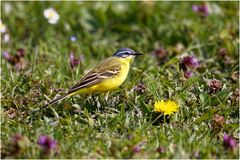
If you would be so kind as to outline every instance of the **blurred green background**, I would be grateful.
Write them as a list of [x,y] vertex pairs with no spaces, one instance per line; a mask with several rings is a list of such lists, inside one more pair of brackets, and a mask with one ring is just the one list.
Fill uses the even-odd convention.
[[[58,152],[47,157],[54,158],[215,158],[238,158],[239,154],[236,149],[232,150],[223,145],[223,134],[227,133],[235,138],[238,146],[239,128],[239,109],[237,100],[233,101],[230,96],[237,96],[239,85],[239,66],[238,62],[239,52],[239,2],[159,2],[149,1],[127,2],[62,2],[58,1],[54,2],[13,2],[1,1],[1,21],[6,28],[5,32],[1,31],[1,153],[1,158],[43,158],[36,141],[39,135],[45,134],[55,139],[58,143]],[[47,110],[39,110],[46,100],[64,92],[78,81],[82,75],[91,69],[101,60],[112,55],[120,47],[128,47],[145,54],[135,61],[134,67],[127,80],[119,90],[110,94],[109,101],[112,107],[103,113],[98,112],[94,107],[90,96],[76,96]],[[146,109],[153,110],[154,101],[167,98],[177,100],[180,106],[180,112],[171,117],[170,123],[165,123],[155,126],[150,123],[145,113]],[[200,63],[200,68],[193,71],[194,76],[189,79],[184,78],[180,64],[182,56],[192,55],[196,56]],[[222,82],[222,87],[217,93],[211,94],[205,80],[215,78]],[[44,16],[44,11],[49,8],[54,8],[60,18],[56,24],[50,24]],[[218,114],[224,117],[225,121],[220,131],[215,131],[212,125],[214,114]],[[18,49],[23,49],[24,57],[19,61],[12,63],[5,57],[16,55]],[[17,133],[26,136],[30,142],[17,143],[10,138]],[[69,61],[70,52],[74,54],[75,58],[80,58],[80,64],[71,68]],[[134,93],[134,88],[141,83],[147,88],[145,94]],[[193,5],[206,7],[200,11],[193,11]],[[19,153],[13,152],[12,148],[19,146]],[[19,64],[25,66],[19,69]],[[100,98],[99,103],[103,105]]]

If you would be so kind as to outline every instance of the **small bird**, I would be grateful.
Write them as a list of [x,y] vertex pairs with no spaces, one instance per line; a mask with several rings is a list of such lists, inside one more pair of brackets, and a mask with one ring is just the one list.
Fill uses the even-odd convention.
[[114,53],[113,56],[108,58],[104,60],[98,65],[84,76],[82,77],[78,83],[71,88],[69,90],[67,93],[52,100],[44,106],[44,108],[57,102],[65,98],[78,94],[100,93],[111,91],[117,88],[124,82],[127,77],[129,70],[131,62],[133,61],[135,57],[143,54],[133,51],[132,49],[126,48],[121,48]]

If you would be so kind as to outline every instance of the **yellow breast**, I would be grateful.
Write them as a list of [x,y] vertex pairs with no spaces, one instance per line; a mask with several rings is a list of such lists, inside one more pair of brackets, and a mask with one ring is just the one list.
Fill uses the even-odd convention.
[[110,78],[105,79],[100,82],[99,83],[89,87],[80,89],[78,92],[78,94],[96,93],[100,93],[104,92],[111,91],[119,87],[125,80],[126,79],[129,72],[130,64],[133,59],[133,57],[123,58],[115,57],[111,57],[110,62],[111,64],[105,64],[111,66],[112,62],[113,63],[116,64],[119,64],[120,68],[120,70],[118,74]]

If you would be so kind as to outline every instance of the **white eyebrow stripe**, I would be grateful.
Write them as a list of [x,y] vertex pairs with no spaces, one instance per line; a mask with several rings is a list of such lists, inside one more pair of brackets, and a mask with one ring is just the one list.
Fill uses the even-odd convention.
[[127,51],[122,51],[120,52],[116,52],[119,54],[126,53],[131,54],[131,52]]

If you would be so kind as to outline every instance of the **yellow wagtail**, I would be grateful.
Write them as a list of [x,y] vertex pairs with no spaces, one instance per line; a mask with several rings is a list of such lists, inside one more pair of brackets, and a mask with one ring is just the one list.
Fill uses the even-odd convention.
[[130,66],[130,64],[133,60],[135,56],[142,55],[142,53],[139,53],[132,50],[128,48],[121,48],[114,53],[113,56],[108,58],[104,60],[92,70],[86,74],[83,78],[64,95],[58,97],[52,100],[43,107],[46,107],[55,103],[63,99],[76,94],[102,93],[106,92],[111,91],[119,87],[125,80],[128,74]]

